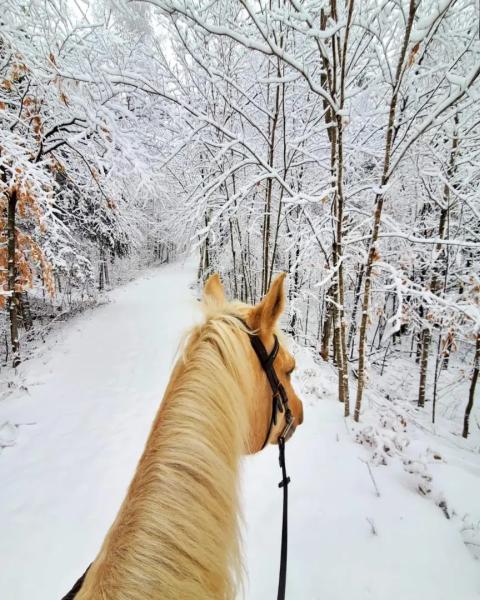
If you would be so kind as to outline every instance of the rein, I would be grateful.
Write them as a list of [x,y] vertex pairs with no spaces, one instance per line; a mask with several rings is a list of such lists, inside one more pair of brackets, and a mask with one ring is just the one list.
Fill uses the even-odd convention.
[[[269,381],[272,391],[272,411],[266,435],[261,449],[265,449],[271,434],[273,426],[277,424],[278,413],[285,413],[285,427],[278,439],[279,455],[279,462],[282,473],[282,479],[277,486],[283,489],[282,535],[281,542],[280,567],[277,596],[277,600],[285,600],[287,565],[288,531],[288,485],[291,479],[286,474],[285,451],[285,443],[288,435],[294,424],[294,418],[289,407],[287,394],[276,373],[273,364],[279,350],[279,340],[274,334],[274,346],[269,355],[260,337],[250,331],[243,320],[239,319],[247,329],[251,344]],[[91,564],[68,593],[61,600],[73,600],[81,588]]]
[[87,567],[87,568],[85,572],[83,574],[76,582],[73,587],[62,599],[63,600],[74,600],[77,594],[80,590],[83,584],[83,582],[90,568],[91,564]]
[[291,479],[286,474],[285,451],[285,444],[288,434],[294,423],[294,418],[289,407],[287,394],[276,373],[273,364],[279,350],[278,338],[274,334],[274,346],[270,354],[268,354],[260,338],[249,331],[250,341],[270,384],[272,391],[272,412],[267,432],[262,448],[265,447],[270,437],[273,426],[277,424],[277,412],[285,412],[285,427],[278,439],[279,455],[279,462],[282,472],[282,479],[278,486],[283,489],[282,537],[281,542],[280,567],[277,596],[277,600],[285,600],[287,565],[288,533],[288,485]]

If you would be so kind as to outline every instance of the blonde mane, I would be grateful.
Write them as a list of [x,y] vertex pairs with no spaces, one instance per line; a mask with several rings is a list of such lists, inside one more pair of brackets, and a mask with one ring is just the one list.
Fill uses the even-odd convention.
[[191,331],[185,343],[181,357],[176,364],[133,480],[117,517],[88,573],[77,600],[146,600],[161,599],[172,600],[233,599],[241,580],[238,484],[239,462],[249,443],[249,415],[247,382],[252,383],[248,337],[239,331],[244,328],[235,316],[241,314],[240,304],[222,305],[213,302],[205,304],[206,322]]

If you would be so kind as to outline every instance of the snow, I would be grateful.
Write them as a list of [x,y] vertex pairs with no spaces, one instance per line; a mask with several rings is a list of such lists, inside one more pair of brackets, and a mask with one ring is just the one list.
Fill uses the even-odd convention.
[[18,435],[17,427],[13,424],[7,421],[0,426],[0,448],[15,445],[16,440]]
[[[366,462],[370,457],[370,451],[355,442],[356,433],[370,426],[365,424],[374,415],[365,415],[363,423],[356,427],[342,418],[342,407],[335,401],[336,375],[330,365],[316,366],[305,350],[301,350],[296,363],[301,365],[296,376],[301,385],[306,421],[288,445],[287,464],[292,481],[290,488],[289,562],[287,598],[343,600],[350,597],[359,600],[383,599],[389,597],[405,600],[452,599],[472,600],[480,597],[480,566],[464,544],[457,523],[447,519],[432,499],[417,492],[418,467],[408,474],[399,456],[394,456],[388,466],[377,466],[370,460],[375,484],[371,480]],[[278,489],[275,507],[274,491],[278,478],[275,449],[269,448],[267,452],[252,459],[246,473],[248,567],[251,585],[247,598],[273,598],[278,570],[277,550],[280,542],[280,516],[272,517],[272,511],[278,512],[282,500]],[[461,450],[454,460],[432,467],[437,494],[443,489],[449,505],[472,516],[471,520],[480,523],[480,461],[477,449],[476,456]],[[407,432],[414,442],[409,456],[416,457],[433,441],[446,462],[447,447],[417,430]],[[267,522],[271,528],[271,536],[265,532]],[[477,529],[475,539],[480,542]]]
[[451,3],[451,0],[434,0],[429,6],[430,14],[424,16],[418,19],[410,36],[410,41],[419,43],[426,37],[435,23],[448,8]]
[[111,293],[111,302],[70,321],[39,357],[22,366],[19,377],[29,393],[18,390],[0,403],[0,423],[7,421],[14,423],[32,422],[36,425],[20,426],[17,446],[3,450],[0,456],[0,478],[2,493],[0,508],[0,599],[11,600],[59,598],[67,592],[96,554],[99,546],[119,507],[143,447],[169,375],[181,332],[193,321],[194,305],[186,287],[193,274],[173,266],[148,275]]
[[[194,267],[175,264],[148,271],[146,275],[109,294],[110,302],[72,319],[47,339],[47,346],[7,381],[0,405],[0,490],[0,598],[7,600],[50,600],[64,595],[93,558],[118,509],[141,452],[168,378],[181,335],[199,315],[189,284],[194,280]],[[387,403],[380,388],[404,385],[389,371],[369,393],[360,425],[342,419],[343,409],[336,400],[336,373],[329,364],[317,365],[305,349],[295,348],[298,367],[294,380],[304,400],[305,420],[287,446],[287,468],[291,478],[287,598],[302,600],[327,599],[383,600],[389,597],[405,600],[472,600],[480,598],[480,565],[471,549],[480,544],[480,457],[477,437],[465,443],[441,425],[436,435],[415,419],[402,401],[393,398]],[[279,564],[282,500],[276,447],[244,461],[243,482],[247,578],[245,596],[250,600],[275,598]],[[420,483],[430,490],[424,497],[417,491]],[[408,372],[402,364],[401,375],[408,384]],[[450,519],[439,504],[444,500]]]

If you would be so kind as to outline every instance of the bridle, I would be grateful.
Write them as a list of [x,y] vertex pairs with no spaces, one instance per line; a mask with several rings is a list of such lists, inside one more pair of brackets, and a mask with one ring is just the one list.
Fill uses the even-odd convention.
[[278,338],[274,334],[274,346],[269,355],[259,336],[250,331],[244,322],[251,344],[269,381],[272,392],[272,411],[265,439],[261,449],[265,448],[271,434],[273,426],[277,423],[278,412],[285,413],[285,427],[278,438],[279,456],[279,462],[282,472],[282,481],[278,484],[283,490],[283,506],[281,552],[277,600],[284,600],[285,596],[287,565],[288,527],[288,485],[291,479],[286,475],[285,452],[285,443],[292,428],[295,420],[289,406],[287,394],[276,373],[273,364],[279,350]]
[[274,346],[269,355],[264,345],[259,336],[249,331],[250,341],[270,384],[272,391],[272,409],[271,416],[265,439],[261,448],[264,449],[270,437],[272,429],[277,423],[277,417],[279,412],[281,413],[285,412],[285,427],[279,438],[286,440],[291,428],[294,426],[294,418],[291,412],[288,401],[288,397],[284,388],[279,379],[273,366],[274,361],[279,351],[279,344],[278,337],[274,334]]
[[[283,490],[283,506],[281,552],[277,600],[285,600],[287,564],[288,528],[288,485],[291,479],[286,475],[285,452],[285,443],[295,421],[289,406],[287,394],[277,375],[273,365],[279,350],[279,340],[274,334],[274,346],[269,355],[259,336],[252,332],[243,320],[239,319],[247,330],[253,350],[257,356],[269,382],[272,392],[272,411],[266,435],[261,449],[264,449],[268,442],[273,428],[277,423],[278,412],[284,413],[285,426],[278,438],[279,456],[279,462],[282,472],[282,481],[278,484]],[[86,575],[91,565],[90,565],[71,590],[62,600],[73,600],[81,588]]]

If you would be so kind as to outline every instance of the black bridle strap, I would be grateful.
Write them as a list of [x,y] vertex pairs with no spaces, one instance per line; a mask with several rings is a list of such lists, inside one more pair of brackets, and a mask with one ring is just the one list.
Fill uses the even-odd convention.
[[279,385],[281,385],[273,368],[273,363],[279,351],[279,344],[277,336],[275,336],[274,346],[270,354],[268,354],[262,342],[258,336],[250,334],[250,340],[253,348],[268,379],[273,392],[272,401],[272,406],[271,415],[265,438],[261,448],[262,450],[266,445],[270,437],[273,426],[277,424],[277,411],[283,411],[283,407],[280,405],[277,391]]
[[278,484],[283,491],[282,534],[279,579],[278,583],[277,600],[285,600],[287,566],[288,534],[288,487],[290,480],[286,473],[285,452],[285,437],[293,421],[288,402],[288,397],[284,388],[280,382],[273,366],[274,361],[279,351],[279,343],[276,334],[274,338],[274,346],[269,355],[258,335],[249,334],[251,343],[265,373],[272,389],[272,414],[264,443],[262,449],[266,446],[271,434],[272,428],[276,423],[277,411],[285,412],[286,428],[278,438],[279,456],[279,461],[282,472],[282,481]]
[[278,585],[277,600],[284,600],[285,598],[287,567],[288,533],[288,485],[290,482],[290,477],[287,476],[285,458],[285,441],[284,437],[280,437],[278,442],[279,450],[279,461],[282,472],[282,481],[278,484],[280,488],[283,488],[283,501],[282,524],[281,550],[280,563],[279,580]]
[[77,580],[73,587],[62,599],[63,600],[73,600],[76,596],[80,590],[83,584],[85,578],[91,566],[91,563],[87,568],[83,575]]
[[272,408],[271,417],[264,442],[261,449],[265,447],[270,437],[273,426],[276,425],[278,412],[285,412],[285,418],[286,426],[282,436],[286,436],[287,432],[293,423],[293,418],[289,407],[287,394],[276,373],[273,364],[279,350],[278,336],[274,335],[274,346],[270,354],[268,354],[263,343],[259,337],[253,333],[249,333],[251,344],[258,358],[270,384],[272,391]]

